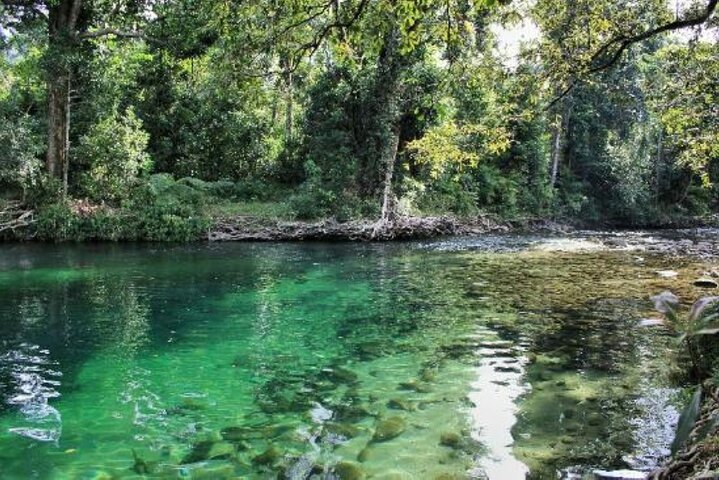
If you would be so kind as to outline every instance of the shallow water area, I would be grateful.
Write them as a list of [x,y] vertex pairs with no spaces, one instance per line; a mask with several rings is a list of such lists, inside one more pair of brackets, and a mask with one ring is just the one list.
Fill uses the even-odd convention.
[[[211,244],[180,246],[152,245],[5,245],[0,253],[0,479],[220,478],[537,479],[616,468],[651,469],[666,452],[677,416],[675,393],[665,371],[673,340],[658,328],[636,328],[638,320],[652,315],[648,296],[670,289],[687,302],[703,293],[691,283],[706,265],[699,261],[632,250],[609,251],[592,236],[563,238],[513,236],[386,244]],[[657,275],[662,270],[677,271],[676,277]]]

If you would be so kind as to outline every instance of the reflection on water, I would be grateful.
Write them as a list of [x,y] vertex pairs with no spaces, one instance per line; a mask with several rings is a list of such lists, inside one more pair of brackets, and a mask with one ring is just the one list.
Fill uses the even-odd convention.
[[[589,241],[543,240],[537,237],[498,238],[391,245],[279,245],[119,246],[9,246],[0,255],[0,478],[237,478],[482,478],[497,479],[548,478],[600,468],[651,468],[665,452],[677,411],[663,368],[671,340],[656,330],[635,329],[636,319],[647,316],[649,295],[669,288],[687,299],[696,295],[687,279],[700,267],[689,262],[587,248]],[[679,274],[666,279],[653,272],[670,268]]]
[[477,352],[480,357],[476,381],[472,383],[472,390],[468,396],[474,405],[471,414],[474,435],[477,440],[487,445],[487,455],[481,462],[484,472],[489,479],[524,479],[528,471],[528,467],[513,455],[513,439],[511,431],[516,421],[517,409],[516,401],[529,387],[523,380],[525,356],[523,346],[510,341],[498,340],[495,332],[484,330],[478,337],[484,340],[479,343]]
[[57,365],[49,359],[49,351],[40,349],[37,345],[20,344],[17,349],[8,351],[0,356],[0,378],[5,378],[5,382],[0,382],[5,398],[6,405],[14,407],[21,416],[17,421],[17,426],[7,429],[11,433],[42,442],[57,441],[61,434],[61,419],[60,412],[49,404],[49,400],[61,396],[57,389],[61,384],[59,379],[63,374],[57,370]]

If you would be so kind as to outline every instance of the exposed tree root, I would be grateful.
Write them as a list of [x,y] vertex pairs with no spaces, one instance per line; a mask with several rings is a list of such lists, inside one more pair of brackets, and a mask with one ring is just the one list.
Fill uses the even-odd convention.
[[498,232],[508,232],[513,228],[509,225],[497,222],[487,217],[478,217],[469,221],[461,221],[453,217],[402,217],[388,221],[356,221],[341,223],[330,220],[311,223],[305,222],[285,222],[281,221],[261,222],[250,217],[239,217],[218,221],[208,234],[208,239],[212,241],[263,241],[296,240],[330,240],[339,241],[343,240],[380,241],[423,238],[441,236]]

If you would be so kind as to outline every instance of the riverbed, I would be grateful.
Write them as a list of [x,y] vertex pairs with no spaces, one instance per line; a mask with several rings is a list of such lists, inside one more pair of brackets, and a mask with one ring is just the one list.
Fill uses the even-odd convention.
[[691,283],[711,267],[710,259],[641,247],[641,242],[606,242],[607,236],[579,235],[570,237],[508,236],[388,243],[244,243],[181,245],[3,245],[0,257],[0,479],[233,478],[510,479],[579,478],[597,469],[651,470],[669,451],[679,400],[671,362],[675,343],[666,330],[636,327],[641,319],[653,316],[649,297],[669,289],[687,304],[707,292]]

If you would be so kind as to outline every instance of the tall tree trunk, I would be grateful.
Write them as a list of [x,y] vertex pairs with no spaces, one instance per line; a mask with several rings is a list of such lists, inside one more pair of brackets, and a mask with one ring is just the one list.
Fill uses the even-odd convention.
[[291,72],[288,72],[287,76],[286,91],[286,112],[285,133],[287,141],[291,141],[293,134],[293,125],[294,121],[293,112],[294,103],[293,94],[293,76]]
[[292,140],[293,133],[294,113],[294,88],[293,67],[292,62],[289,57],[281,58],[280,62],[283,72],[285,103],[285,140],[288,142]]
[[655,166],[655,190],[654,194],[655,206],[658,206],[660,198],[661,192],[661,177],[663,166],[663,143],[664,137],[663,128],[660,124],[658,127],[657,150]]
[[48,80],[48,138],[46,160],[47,173],[63,181],[63,192],[67,191],[67,173],[69,165],[69,136],[70,106],[69,97],[70,75],[66,73],[61,75],[51,76]]
[[560,167],[563,161],[566,148],[566,141],[569,128],[569,124],[573,105],[573,98],[571,94],[564,98],[562,105],[562,111],[557,117],[554,124],[552,135],[551,162],[552,166],[551,170],[550,183],[551,188],[554,189],[556,184]]
[[400,124],[401,108],[400,104],[401,90],[401,72],[406,60],[402,56],[399,50],[399,31],[395,26],[386,36],[384,45],[378,61],[378,68],[374,90],[374,101],[377,108],[373,113],[375,117],[376,144],[373,150],[378,156],[376,163],[379,167],[379,183],[381,195],[381,212],[380,223],[385,224],[392,221],[395,211],[395,204],[393,192],[393,178],[400,137]]
[[49,6],[48,19],[49,50],[51,57],[47,73],[48,103],[48,110],[47,114],[48,124],[46,167],[48,174],[63,181],[63,192],[67,192],[67,180],[69,164],[70,101],[71,69],[65,56],[68,50],[74,45],[78,19],[82,8],[82,0],[59,0]]
[[560,115],[556,117],[552,130],[551,166],[550,183],[550,187],[554,190],[557,178],[561,152],[562,123]]
[[395,210],[395,201],[393,193],[392,182],[398,148],[399,144],[400,130],[397,124],[392,132],[392,136],[390,140],[387,144],[385,150],[382,160],[382,164],[384,169],[384,180],[381,213],[380,221],[383,223],[391,222],[394,218]]

